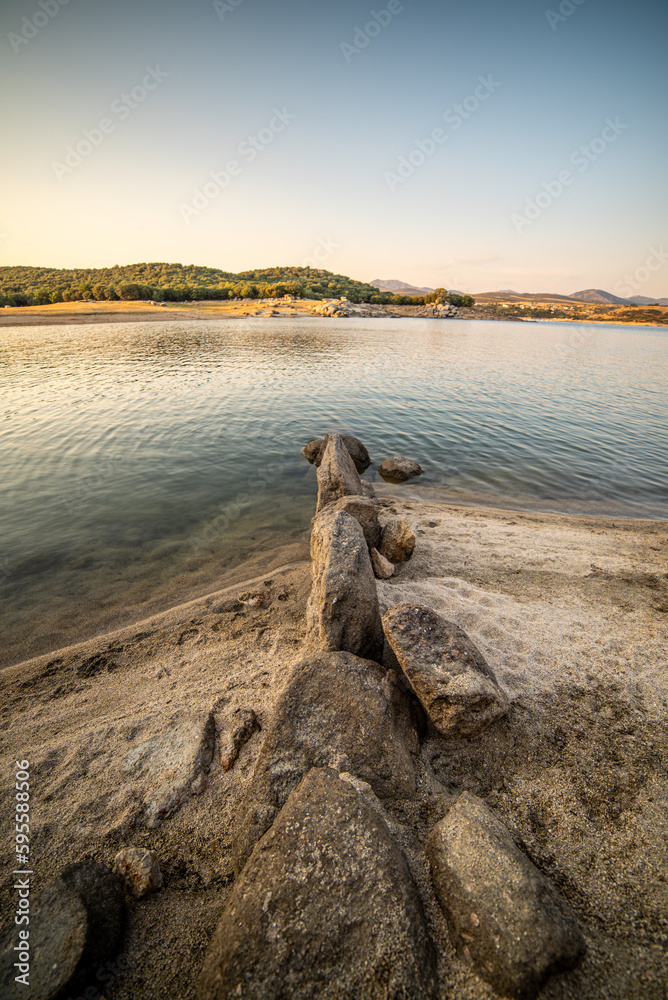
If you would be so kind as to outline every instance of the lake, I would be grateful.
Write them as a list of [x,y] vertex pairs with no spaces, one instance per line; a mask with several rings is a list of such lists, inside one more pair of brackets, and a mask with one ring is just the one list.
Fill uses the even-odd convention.
[[0,432],[0,586],[6,663],[142,618],[142,613],[212,589],[220,575],[255,555],[304,538],[314,509],[317,477],[300,452],[306,442],[336,428],[363,439],[375,463],[365,475],[375,479],[377,465],[391,453],[404,453],[424,466],[419,488],[438,487],[457,502],[640,518],[668,518],[666,393],[668,385],[668,332],[665,328],[478,321],[253,318],[248,319],[4,328],[0,335],[0,379],[3,419]]

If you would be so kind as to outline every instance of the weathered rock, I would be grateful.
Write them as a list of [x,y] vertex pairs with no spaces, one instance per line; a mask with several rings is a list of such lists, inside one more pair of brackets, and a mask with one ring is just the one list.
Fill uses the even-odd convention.
[[376,500],[376,496],[374,488],[371,482],[365,479],[361,479],[362,495],[372,500]]
[[462,629],[440,617],[436,612],[423,606],[410,604],[397,604],[388,610],[383,619],[383,626],[387,640],[408,680],[436,729],[444,736],[455,738],[475,737],[487,726],[501,717],[508,709],[508,699],[499,687],[493,672],[480,652]]
[[352,459],[344,444],[340,435],[333,434],[326,437],[323,456],[317,473],[318,485],[318,495],[316,511],[320,511],[328,504],[348,495],[362,496],[362,490],[360,478]]
[[206,956],[198,993],[199,1000],[226,1000],[242,996],[247,1000],[314,1000],[351,1000],[358,997],[367,1000],[429,1000],[436,997],[436,966],[435,951],[412,876],[382,817],[346,782],[329,769],[313,769],[292,793],[271,829],[257,845],[229,899]]
[[296,665],[277,703],[239,815],[235,851],[238,869],[242,867],[257,841],[269,827],[290,793],[311,767],[330,766],[353,774],[368,782],[381,799],[410,798],[416,791],[415,767],[411,753],[419,748],[407,694],[400,688],[396,675],[374,663],[343,652],[317,654],[303,660]]
[[342,510],[354,517],[361,525],[368,548],[379,547],[382,535],[382,530],[378,518],[377,507],[373,500],[365,496],[345,496],[333,505],[334,510]]
[[[15,982],[15,977],[25,971],[14,966],[15,961],[29,969],[27,995],[36,1000],[45,1000],[82,992],[89,981],[94,979],[97,970],[116,953],[123,929],[123,894],[119,881],[103,866],[94,862],[83,862],[68,867],[54,880],[42,889],[30,902],[30,924],[17,926],[12,920],[0,943],[0,997],[18,997],[23,985]],[[29,929],[28,962],[21,962],[21,952],[14,949],[26,941],[18,936],[22,929]]]
[[238,757],[241,749],[252,737],[254,733],[261,731],[261,727],[255,713],[252,709],[237,708],[229,718],[217,719],[217,725],[220,760],[224,771],[228,772],[232,768]]
[[370,555],[375,576],[380,579],[388,579],[392,577],[395,571],[395,565],[386,558],[374,547],[370,549]]
[[135,776],[139,785],[143,787],[144,801],[144,821],[147,827],[156,828],[161,820],[177,810],[190,795],[199,794],[206,788],[207,774],[213,758],[216,734],[214,716],[211,712],[205,717],[180,723],[165,733],[147,741],[130,751],[123,764],[123,771]]
[[420,475],[424,472],[419,464],[401,455],[393,455],[383,461],[378,470],[381,476],[395,482],[402,482]]
[[584,943],[573,913],[556,890],[516,845],[505,827],[479,798],[465,792],[433,830],[428,845],[434,887],[459,949],[488,983],[500,994],[524,1000],[535,997],[550,975],[573,967],[584,952]]
[[383,527],[382,538],[379,550],[384,557],[392,563],[406,562],[413,554],[416,543],[416,536],[409,522],[405,519],[392,519]]
[[114,862],[114,872],[122,879],[127,890],[136,898],[141,898],[157,891],[162,887],[162,878],[156,851],[144,848],[126,848],[116,854]]
[[[367,449],[359,439],[351,435],[343,434],[340,436],[354,463],[358,473],[364,472],[369,466],[371,462]],[[320,467],[324,452],[327,438],[312,440],[303,448],[303,453],[310,463]]]
[[306,620],[306,648],[313,650],[344,650],[369,659],[378,659],[382,655],[383,635],[373,568],[362,528],[356,519],[346,512],[329,509],[316,516],[311,536],[312,586],[307,605]]

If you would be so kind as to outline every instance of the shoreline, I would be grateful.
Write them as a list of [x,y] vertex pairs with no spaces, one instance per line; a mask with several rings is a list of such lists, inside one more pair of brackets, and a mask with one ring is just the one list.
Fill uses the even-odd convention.
[[[116,323],[188,320],[208,320],[238,318],[265,318],[328,317],[323,308],[324,300],[297,300],[287,303],[283,300],[247,300],[209,301],[166,304],[142,301],[114,302],[85,302],[59,303],[48,306],[17,306],[0,308],[0,326],[78,325],[111,322]],[[424,306],[385,306],[360,304],[359,316],[366,318],[404,318],[476,320],[496,322],[554,323],[662,328],[662,324],[639,321],[617,320],[609,316],[600,319],[595,316],[568,319],[561,317],[508,317],[487,314],[481,307],[458,308],[454,317],[425,317],[416,315]]]

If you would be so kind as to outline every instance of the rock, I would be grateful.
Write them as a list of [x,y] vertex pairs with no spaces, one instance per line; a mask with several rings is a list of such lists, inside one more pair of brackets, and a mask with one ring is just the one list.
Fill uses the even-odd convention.
[[[30,901],[30,924],[18,926],[12,920],[0,943],[0,994],[3,998],[18,996],[22,985],[15,982],[15,977],[24,971],[14,966],[15,961],[29,967],[29,995],[32,1000],[54,1000],[59,997],[82,992],[90,981],[100,984],[95,978],[96,971],[116,954],[123,929],[123,893],[119,882],[104,865],[89,861],[70,865]],[[25,925],[29,932],[28,962],[21,963],[20,952],[14,949],[23,942],[18,935]]]
[[311,767],[329,766],[351,773],[369,783],[380,799],[409,798],[416,792],[415,767],[411,753],[418,751],[418,740],[407,695],[399,686],[396,675],[374,663],[343,652],[316,654],[301,661],[295,666],[284,690],[279,697],[239,814],[235,850],[238,868],[242,867],[257,841],[269,827],[290,793]]
[[347,496],[333,504],[334,510],[342,510],[354,517],[362,527],[366,543],[369,548],[378,547],[382,536],[382,530],[378,518],[377,507],[373,500],[365,496]]
[[380,466],[378,470],[381,476],[394,482],[402,482],[414,477],[421,475],[423,471],[420,465],[413,461],[401,455],[393,455],[386,459]]
[[[343,434],[339,436],[354,462],[357,472],[362,473],[370,466],[371,462],[367,449],[359,439],[351,435]],[[324,454],[327,438],[313,440],[305,446],[302,452],[310,463],[319,467]]]
[[208,771],[213,759],[216,733],[213,713],[197,720],[188,720],[173,727],[164,734],[149,740],[130,751],[123,764],[123,771],[135,776],[144,789],[144,821],[147,827],[156,828],[162,819],[175,812],[190,795],[199,794],[206,788]]
[[414,551],[417,539],[412,527],[406,519],[392,519],[383,527],[382,538],[379,550],[384,557],[392,563],[403,562],[409,560]]
[[325,447],[321,463],[317,471],[318,487],[318,495],[316,513],[328,504],[348,495],[362,495],[362,489],[359,475],[352,460],[339,435],[328,435],[325,439]]
[[224,771],[229,771],[237,760],[241,747],[249,741],[255,732],[261,731],[261,727],[255,713],[252,709],[237,708],[229,719],[217,720],[218,737],[220,761]]
[[374,488],[371,482],[361,479],[362,495],[372,500],[376,500],[376,496]]
[[395,566],[387,559],[374,547],[370,549],[370,554],[374,573],[377,578],[385,580],[391,578],[395,571]]
[[127,889],[134,897],[139,898],[152,894],[162,888],[162,876],[160,870],[157,853],[153,850],[142,848],[126,848],[115,855],[114,866],[114,871],[123,881]]
[[344,511],[326,510],[315,518],[311,538],[312,586],[307,605],[306,620],[306,648],[313,650],[344,650],[369,659],[377,659],[382,655],[383,635],[373,568],[362,528],[356,519]]
[[528,1000],[535,997],[550,975],[573,967],[584,953],[584,943],[574,916],[566,903],[543,875],[517,847],[506,828],[480,799],[465,791],[443,819],[436,825],[429,839],[428,849],[435,891],[459,949],[488,983],[501,995]]
[[270,831],[261,839],[233,889],[207,953],[197,995],[200,1000],[284,1000],[351,1000],[358,997],[367,1000],[433,1000],[437,996],[435,951],[412,876],[382,817],[350,786],[329,769],[313,769],[292,792]]
[[451,738],[466,738],[478,735],[485,728],[508,711],[508,699],[499,687],[493,672],[480,652],[462,629],[440,617],[437,613],[426,607],[412,604],[397,604],[388,610],[383,619],[383,626],[387,640],[403,671],[433,724],[442,735]]

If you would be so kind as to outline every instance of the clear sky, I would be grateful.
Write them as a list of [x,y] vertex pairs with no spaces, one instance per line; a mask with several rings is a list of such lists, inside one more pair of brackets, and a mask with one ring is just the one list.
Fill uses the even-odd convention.
[[570,292],[590,287],[651,296],[668,296],[668,57],[668,4],[663,0],[377,0],[226,0],[3,0],[0,17],[3,152],[0,263],[68,267],[160,261],[204,264],[232,271],[308,261],[360,279],[397,278],[414,284],[480,291],[499,289]]

